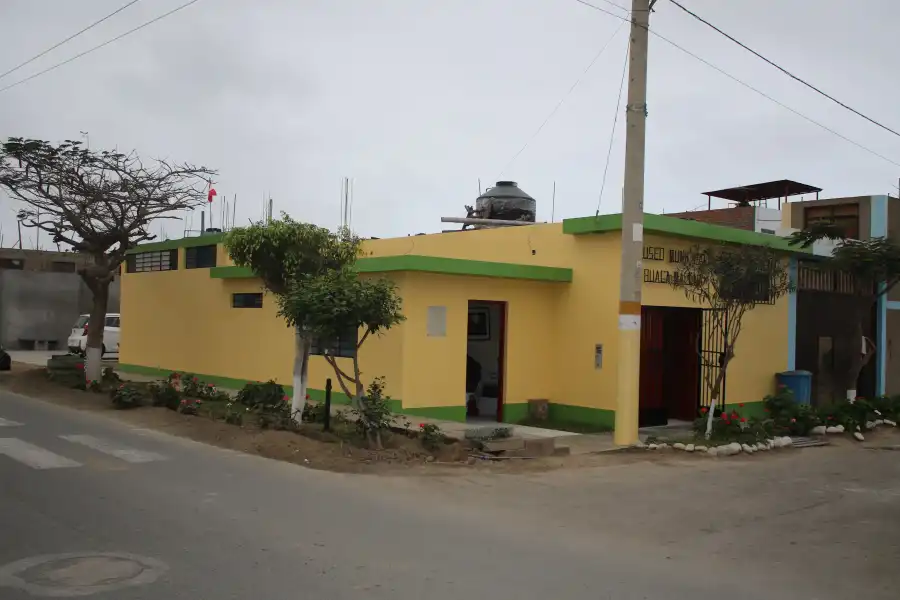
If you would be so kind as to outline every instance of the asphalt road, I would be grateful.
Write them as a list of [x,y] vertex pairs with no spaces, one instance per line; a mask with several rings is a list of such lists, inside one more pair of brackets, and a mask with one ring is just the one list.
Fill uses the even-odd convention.
[[[735,562],[720,563],[715,551],[675,556],[670,548],[622,533],[621,527],[606,532],[562,515],[544,521],[528,500],[532,489],[546,510],[552,496],[567,501],[536,477],[501,477],[476,484],[466,476],[408,479],[333,474],[235,453],[139,429],[94,414],[84,413],[0,392],[0,599],[15,600],[37,597],[82,597],[123,600],[326,599],[583,599],[778,599],[829,598],[826,586],[785,579],[779,574],[768,582],[746,582]],[[505,486],[508,480],[517,500],[500,507],[491,486]],[[883,597],[866,589],[865,580],[857,590],[870,599]],[[615,520],[634,518],[624,505],[622,517]],[[579,509],[591,512],[590,501]],[[833,598],[846,598],[838,589]]]

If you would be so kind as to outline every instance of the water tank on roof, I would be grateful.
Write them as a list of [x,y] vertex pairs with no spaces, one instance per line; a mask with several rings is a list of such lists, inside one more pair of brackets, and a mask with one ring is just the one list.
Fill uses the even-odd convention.
[[515,221],[522,221],[534,223],[536,219],[536,200],[520,188],[512,181],[498,181],[495,186],[487,189],[476,201],[475,214],[478,218],[487,219]]

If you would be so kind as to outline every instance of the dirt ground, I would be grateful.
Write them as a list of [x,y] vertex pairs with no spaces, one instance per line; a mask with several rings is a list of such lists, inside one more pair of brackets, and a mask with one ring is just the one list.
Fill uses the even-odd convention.
[[14,362],[11,371],[0,373],[0,388],[44,401],[86,411],[99,412],[138,427],[152,429],[233,450],[298,464],[311,468],[340,472],[424,475],[479,471],[506,473],[536,472],[609,463],[619,464],[659,457],[629,454],[559,457],[537,459],[477,460],[470,465],[468,450],[459,443],[448,445],[433,454],[426,452],[418,441],[403,434],[388,434],[384,441],[385,450],[373,451],[321,430],[317,425],[304,424],[301,433],[260,429],[252,425],[236,426],[205,416],[184,415],[161,407],[146,406],[129,410],[114,410],[107,394],[89,392],[68,388],[48,379],[44,368]]

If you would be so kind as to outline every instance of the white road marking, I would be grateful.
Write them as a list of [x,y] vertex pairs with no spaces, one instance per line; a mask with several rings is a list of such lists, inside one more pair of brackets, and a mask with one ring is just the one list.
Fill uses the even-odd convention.
[[21,423],[9,420],[2,418],[0,418],[0,427],[16,426],[20,426],[23,424]]
[[0,438],[0,454],[7,456],[34,469],[46,469],[78,467],[82,464],[15,438]]
[[119,446],[96,437],[88,435],[62,435],[60,438],[70,442],[82,445],[97,451],[134,464],[145,463],[167,459],[166,457],[157,453],[139,450],[123,446]]

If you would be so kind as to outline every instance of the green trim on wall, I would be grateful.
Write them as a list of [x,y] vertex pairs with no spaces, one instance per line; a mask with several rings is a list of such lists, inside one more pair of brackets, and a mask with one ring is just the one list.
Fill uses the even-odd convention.
[[[665,234],[673,236],[749,245],[768,246],[775,249],[802,254],[811,254],[813,250],[790,245],[786,239],[779,236],[673,217],[644,213],[644,231]],[[594,217],[563,219],[563,233],[575,235],[619,231],[622,226],[622,214],[613,214]]]
[[362,273],[370,273],[400,271],[411,271],[444,274],[478,276],[556,282],[571,282],[573,275],[572,269],[566,268],[452,258],[418,255],[397,255],[399,256],[363,257],[356,262],[357,270]]
[[[408,271],[455,275],[479,276],[501,278],[553,282],[571,282],[573,274],[572,269],[566,268],[483,261],[416,255],[401,255],[397,256],[371,257],[360,258],[355,265],[359,273],[376,273]],[[254,274],[249,268],[232,266],[210,268],[209,277],[221,279],[253,278]]]
[[598,425],[611,429],[615,427],[615,411],[611,410],[577,406],[555,403],[550,403],[548,409],[548,419],[552,421],[575,423],[584,423]]
[[199,236],[142,244],[128,251],[126,254],[135,254],[144,252],[168,250],[217,244],[221,243],[224,239],[225,233],[211,233]]
[[229,266],[222,266],[220,267],[213,267],[209,269],[209,277],[215,279],[242,279],[255,278],[257,277],[251,268],[247,267]]
[[461,422],[466,422],[466,406],[443,406],[441,407],[418,407],[402,408],[396,411],[402,414],[414,416],[419,416],[434,419]]

